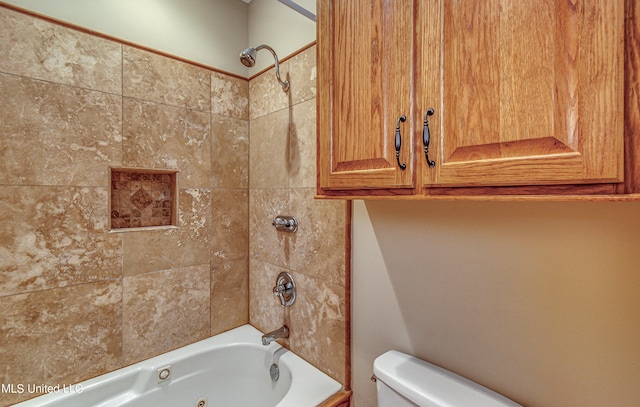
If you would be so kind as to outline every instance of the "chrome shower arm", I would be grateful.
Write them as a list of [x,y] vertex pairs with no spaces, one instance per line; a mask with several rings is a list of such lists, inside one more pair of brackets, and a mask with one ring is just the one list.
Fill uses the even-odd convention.
[[262,49],[266,49],[270,51],[275,61],[275,71],[276,77],[282,88],[284,92],[288,92],[289,88],[289,82],[281,79],[279,71],[279,60],[276,53],[271,47],[265,44],[263,44],[255,48],[250,47],[243,51],[240,55],[240,59],[243,64],[248,67],[253,67],[255,64],[256,55],[257,51]]
[[274,58],[275,62],[275,72],[277,80],[278,80],[282,87],[284,92],[287,92],[289,88],[289,82],[287,81],[283,81],[280,76],[279,69],[279,60],[276,53],[275,52],[271,47],[265,44],[263,44],[257,47],[256,46],[256,51],[258,51],[262,49],[266,49],[271,52]]

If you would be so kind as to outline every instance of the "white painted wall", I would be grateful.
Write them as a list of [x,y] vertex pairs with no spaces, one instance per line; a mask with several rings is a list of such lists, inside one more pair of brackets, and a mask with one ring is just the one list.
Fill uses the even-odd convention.
[[352,292],[352,382],[356,407],[376,407],[375,384],[369,380],[374,358],[390,349],[396,349],[433,362],[488,386],[529,407],[567,406],[640,406],[640,203],[412,202],[356,202],[354,206]]
[[[249,7],[249,40],[250,46],[255,47],[262,44],[266,44],[272,47],[280,59],[294,52],[308,44],[316,40],[316,23],[275,0],[252,0]],[[250,76],[268,67],[274,63],[272,57],[267,50],[259,51],[256,61],[256,66],[250,70]],[[294,0],[297,4],[316,14],[316,0]]]
[[[256,67],[249,70],[240,63],[238,56],[245,48],[265,43],[273,47],[281,59],[315,40],[315,23],[275,0],[253,0],[249,5],[240,0],[19,0],[5,0],[4,2],[50,17],[99,32],[110,36],[197,62],[228,72],[247,77],[272,64],[274,60],[267,51],[261,51],[257,59]],[[315,12],[315,0],[296,0],[300,5]]]

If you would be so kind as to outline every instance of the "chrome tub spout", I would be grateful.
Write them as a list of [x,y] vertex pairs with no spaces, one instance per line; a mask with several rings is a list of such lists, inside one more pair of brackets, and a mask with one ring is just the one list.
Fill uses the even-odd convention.
[[271,332],[267,333],[262,336],[262,344],[266,346],[270,344],[270,343],[279,339],[288,338],[289,336],[289,330],[287,326],[286,325],[284,326]]

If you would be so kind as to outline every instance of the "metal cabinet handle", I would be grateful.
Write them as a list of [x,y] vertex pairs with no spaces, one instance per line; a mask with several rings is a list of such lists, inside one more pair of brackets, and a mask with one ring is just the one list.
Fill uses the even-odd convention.
[[395,148],[397,161],[398,165],[401,170],[405,170],[406,168],[406,164],[404,164],[400,163],[399,154],[400,156],[401,140],[400,127],[400,123],[406,121],[406,117],[407,116],[404,115],[400,116],[397,122],[395,134]]
[[431,108],[426,111],[424,118],[423,133],[423,140],[424,150],[426,161],[430,167],[435,167],[435,161],[429,159],[429,155],[430,133],[428,125],[428,116],[434,115],[434,110],[435,109]]

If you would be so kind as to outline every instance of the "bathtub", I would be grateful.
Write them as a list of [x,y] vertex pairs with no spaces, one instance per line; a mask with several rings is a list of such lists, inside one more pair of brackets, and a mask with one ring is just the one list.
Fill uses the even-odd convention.
[[[77,384],[52,384],[49,393],[15,405],[22,407],[184,407],[315,407],[342,389],[339,383],[275,342],[267,346],[261,344],[261,332],[248,324],[232,330],[184,347]],[[278,377],[274,382],[271,372]],[[274,363],[278,368],[271,368]]]

